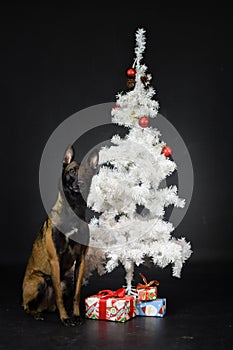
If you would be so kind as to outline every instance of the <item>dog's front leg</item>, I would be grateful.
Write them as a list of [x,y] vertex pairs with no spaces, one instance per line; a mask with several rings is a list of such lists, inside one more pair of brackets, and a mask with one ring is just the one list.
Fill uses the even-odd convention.
[[86,256],[88,249],[88,247],[85,247],[84,250],[81,255],[81,258],[78,264],[76,261],[75,268],[75,278],[76,282],[74,298],[73,311],[74,318],[78,324],[79,321],[81,324],[82,320],[80,314],[80,302],[81,290],[83,279],[84,272],[85,266],[85,262]]
[[58,259],[54,258],[50,258],[51,274],[53,284],[55,291],[56,297],[56,301],[57,307],[59,311],[60,317],[61,320],[64,324],[69,323],[69,318],[65,309],[63,302],[62,292],[61,288],[60,273],[60,268]]
[[56,302],[58,310],[59,310],[60,318],[64,325],[69,326],[75,326],[76,324],[73,319],[74,318],[68,317],[64,304],[61,287],[60,272],[60,266],[59,261],[54,243],[52,236],[52,224],[48,229],[46,236],[46,246],[48,254],[51,270],[51,276],[56,296]]

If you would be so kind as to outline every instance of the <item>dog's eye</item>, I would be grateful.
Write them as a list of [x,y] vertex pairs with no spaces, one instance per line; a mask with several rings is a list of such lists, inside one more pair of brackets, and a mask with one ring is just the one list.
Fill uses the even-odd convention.
[[76,168],[73,168],[69,170],[69,174],[72,176],[74,176],[76,173]]

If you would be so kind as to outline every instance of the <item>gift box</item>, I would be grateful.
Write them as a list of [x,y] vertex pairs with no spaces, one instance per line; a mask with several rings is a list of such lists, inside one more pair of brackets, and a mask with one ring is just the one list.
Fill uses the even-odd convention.
[[120,322],[125,322],[130,319],[136,316],[136,300],[135,296],[126,295],[126,291],[125,288],[121,288],[116,291],[106,290],[99,291],[99,293],[85,298],[85,317],[91,319],[107,320],[111,321]]
[[154,300],[157,298],[158,292],[157,285],[158,287],[159,283],[157,280],[153,280],[149,282],[148,283],[145,277],[141,272],[140,275],[142,278],[144,283],[145,284],[139,283],[136,288],[137,294],[137,299],[140,301]]
[[146,289],[137,289],[137,296],[138,300],[142,301],[146,301],[155,300],[157,297],[158,291],[156,286],[152,287],[150,287]]
[[145,302],[137,300],[136,303],[136,312],[137,316],[148,316],[163,317],[166,313],[166,298],[157,298],[156,300],[150,301],[145,301]]

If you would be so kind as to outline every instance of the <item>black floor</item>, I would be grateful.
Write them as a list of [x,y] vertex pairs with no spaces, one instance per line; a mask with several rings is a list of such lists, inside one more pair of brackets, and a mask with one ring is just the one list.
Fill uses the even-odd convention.
[[[77,328],[68,328],[62,325],[56,313],[48,315],[45,321],[36,321],[24,313],[21,307],[21,286],[24,266],[13,266],[1,267],[0,318],[0,349],[6,350],[11,349],[54,350],[52,349],[72,350],[85,349],[89,350],[102,348],[115,350],[128,349],[156,349],[160,350],[167,349],[176,349],[180,350],[187,349],[222,349],[227,350],[233,349],[233,309],[231,280],[232,282],[232,267],[228,264],[195,264],[187,263],[183,270],[182,279],[171,277],[171,268],[161,269],[137,268],[135,274],[136,283],[141,279],[137,277],[139,271],[143,272],[148,279],[156,279],[160,281],[159,291],[160,297],[167,297],[167,312],[164,318],[146,317],[136,317],[124,323],[119,323],[86,319],[83,325]],[[122,287],[124,275],[123,269],[119,268],[112,273],[101,277],[94,274],[89,281],[88,285],[83,287],[82,294],[82,302],[86,296],[97,292],[101,289],[117,289]]]

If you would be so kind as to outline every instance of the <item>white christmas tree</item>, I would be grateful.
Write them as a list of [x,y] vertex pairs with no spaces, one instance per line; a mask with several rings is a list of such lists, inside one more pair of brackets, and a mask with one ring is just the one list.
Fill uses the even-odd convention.
[[135,59],[132,67],[127,71],[129,91],[117,94],[115,107],[111,110],[112,122],[121,125],[128,127],[129,131],[126,136],[122,138],[118,135],[114,135],[111,140],[112,144],[110,147],[105,146],[100,149],[99,156],[99,173],[93,177],[91,188],[87,201],[88,206],[101,214],[99,218],[93,218],[89,226],[91,233],[90,248],[87,257],[86,279],[95,268],[100,274],[110,272],[120,264],[124,265],[127,290],[129,294],[131,290],[135,264],[138,266],[144,263],[146,257],[150,259],[154,264],[162,268],[171,263],[173,276],[180,277],[182,266],[192,253],[190,245],[183,237],[178,239],[170,235],[174,230],[173,224],[165,220],[165,208],[170,205],[183,208],[186,200],[178,198],[178,191],[175,185],[169,187],[161,186],[167,176],[171,175],[176,168],[176,164],[171,158],[171,149],[160,139],[161,133],[155,128],[149,126],[150,118],[155,118],[159,108],[158,102],[153,99],[155,91],[150,85],[151,75],[147,73],[147,67],[141,63],[146,42],[145,37],[145,30],[140,28],[136,32]]

